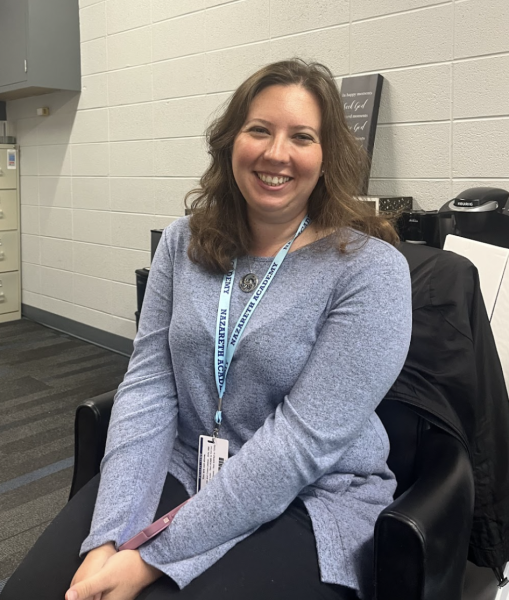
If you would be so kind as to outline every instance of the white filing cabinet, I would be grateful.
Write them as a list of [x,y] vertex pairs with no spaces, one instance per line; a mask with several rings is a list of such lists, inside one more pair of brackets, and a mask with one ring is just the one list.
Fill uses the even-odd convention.
[[20,221],[19,198],[19,159],[17,146],[0,144],[0,323],[21,318],[21,292],[20,269]]

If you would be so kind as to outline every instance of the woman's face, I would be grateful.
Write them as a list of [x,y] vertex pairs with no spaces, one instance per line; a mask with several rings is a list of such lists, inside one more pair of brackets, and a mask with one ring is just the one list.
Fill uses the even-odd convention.
[[232,156],[232,167],[236,182],[247,204],[249,215],[282,222],[298,216],[306,212],[309,197],[321,175],[322,149],[320,142],[321,124],[321,111],[317,99],[303,87],[295,85],[288,86],[274,85],[261,91],[253,100],[245,122],[234,141]]

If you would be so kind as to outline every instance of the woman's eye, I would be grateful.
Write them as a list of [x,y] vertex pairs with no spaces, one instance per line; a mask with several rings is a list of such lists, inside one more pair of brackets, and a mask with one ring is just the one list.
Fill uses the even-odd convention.
[[261,134],[267,134],[268,132],[266,128],[259,126],[254,126],[249,129],[249,132]]
[[313,142],[315,141],[313,137],[311,135],[302,133],[300,133],[293,136],[299,141],[309,142]]

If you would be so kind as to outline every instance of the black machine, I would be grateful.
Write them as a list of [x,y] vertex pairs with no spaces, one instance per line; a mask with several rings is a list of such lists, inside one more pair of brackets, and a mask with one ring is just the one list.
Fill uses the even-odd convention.
[[443,248],[446,236],[451,234],[494,245],[509,248],[509,192],[500,188],[479,187],[468,189],[462,192],[455,198],[447,202],[437,211],[414,210],[402,213],[398,223],[400,237],[409,243],[424,244],[439,248]]
[[446,235],[451,234],[494,245],[509,248],[509,191],[497,188],[480,187],[468,189],[458,195],[458,197],[444,204],[439,211],[439,222],[441,247],[443,247]]

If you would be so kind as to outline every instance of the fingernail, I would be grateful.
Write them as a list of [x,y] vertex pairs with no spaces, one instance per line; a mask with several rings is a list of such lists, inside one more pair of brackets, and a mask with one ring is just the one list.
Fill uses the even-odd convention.
[[68,591],[66,595],[66,600],[78,600],[78,595],[76,591],[72,590],[70,591]]

